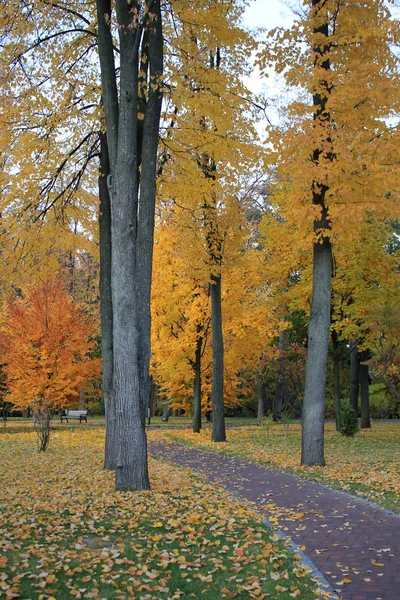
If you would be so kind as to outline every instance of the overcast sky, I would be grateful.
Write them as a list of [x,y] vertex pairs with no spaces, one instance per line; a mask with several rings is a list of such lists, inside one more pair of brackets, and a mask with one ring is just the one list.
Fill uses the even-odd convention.
[[251,0],[250,6],[246,9],[244,22],[247,27],[263,27],[269,29],[279,26],[289,26],[293,17],[289,8],[280,0]]
[[[289,27],[293,21],[294,16],[290,9],[285,5],[285,0],[251,0],[250,5],[245,12],[244,19],[244,25],[249,28],[259,28],[272,29],[279,26]],[[265,93],[271,98],[280,94],[283,85],[281,84],[271,68],[268,79],[260,77],[258,69],[256,67],[251,76],[244,79],[246,86],[254,93]],[[277,118],[274,109],[269,116],[274,122]],[[258,128],[260,132],[264,131],[265,125],[260,124]]]

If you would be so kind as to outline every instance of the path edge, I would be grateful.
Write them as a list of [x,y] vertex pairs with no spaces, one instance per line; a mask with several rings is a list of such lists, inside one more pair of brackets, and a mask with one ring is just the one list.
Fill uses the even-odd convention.
[[292,539],[275,526],[273,522],[268,517],[264,517],[263,521],[266,526],[274,531],[281,539],[285,540],[287,544],[293,552],[301,557],[300,561],[302,565],[311,568],[312,572],[309,574],[313,579],[317,581],[324,593],[329,593],[329,600],[341,600],[341,598],[335,591],[331,585],[307,554],[303,551],[300,548]]

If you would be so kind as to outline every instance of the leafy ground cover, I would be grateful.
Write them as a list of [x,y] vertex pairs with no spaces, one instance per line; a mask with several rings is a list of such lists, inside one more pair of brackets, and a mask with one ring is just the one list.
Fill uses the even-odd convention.
[[307,600],[326,593],[319,591],[308,572],[275,533],[264,526],[261,519],[247,505],[238,503],[193,474],[156,460],[150,460],[152,492],[130,493],[113,492],[113,474],[102,470],[104,428],[79,426],[53,429],[49,450],[45,454],[36,452],[36,439],[31,425],[20,423],[0,431],[0,595],[8,600],[14,598],[46,600],[70,598],[156,599],[190,597],[211,599],[230,598],[299,598]]
[[299,423],[271,424],[267,426],[242,428],[229,431],[227,444],[216,444],[211,442],[210,430],[202,430],[200,434],[195,434],[190,431],[175,431],[149,432],[150,437],[157,439],[163,438],[199,447],[212,452],[221,452],[242,457],[248,460],[293,473],[305,478],[315,480],[367,498],[393,511],[400,512],[400,422],[374,422],[371,430],[362,430],[353,438],[346,438],[337,433],[333,423],[326,423],[326,467],[300,467],[301,437],[301,427]]
[[[163,422],[161,416],[156,416],[151,418],[151,427],[172,427],[191,428],[192,424],[192,418],[183,416],[181,417],[170,417],[168,422]],[[228,417],[226,419],[226,425],[229,427],[256,425],[256,419],[254,418]],[[33,420],[20,417],[8,417],[7,426],[11,426],[20,423],[30,424]],[[90,416],[89,414],[88,419],[88,424],[105,425],[105,417],[100,415]],[[203,417],[202,426],[210,428],[211,424]],[[53,421],[55,425],[59,424],[60,420],[58,416],[54,414]],[[71,420],[69,424],[76,425],[78,421]]]

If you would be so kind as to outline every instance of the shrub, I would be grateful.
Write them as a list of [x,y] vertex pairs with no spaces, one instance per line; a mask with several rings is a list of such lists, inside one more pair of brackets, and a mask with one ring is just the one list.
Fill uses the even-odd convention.
[[357,417],[355,411],[349,403],[344,403],[341,407],[339,418],[339,431],[342,435],[351,437],[355,435],[359,430],[359,425]]

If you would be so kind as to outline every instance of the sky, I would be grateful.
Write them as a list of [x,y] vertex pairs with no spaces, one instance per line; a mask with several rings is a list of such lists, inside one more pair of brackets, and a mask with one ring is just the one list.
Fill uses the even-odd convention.
[[269,29],[279,26],[288,26],[292,20],[292,13],[285,3],[279,0],[251,0],[250,5],[245,11],[244,22],[247,27],[263,27]]
[[[269,30],[280,26],[285,27],[289,27],[293,21],[294,16],[292,12],[286,5],[285,0],[251,0],[250,5],[246,10],[244,16],[244,25],[249,28],[264,28]],[[279,95],[282,88],[278,77],[274,73],[272,68],[270,70],[268,79],[260,77],[258,68],[255,68],[251,76],[244,78],[245,85],[254,93],[257,94],[262,92],[270,98]],[[261,137],[264,137],[264,132],[266,123],[260,122],[257,127]],[[273,122],[278,120],[276,112],[273,108],[269,117]]]

